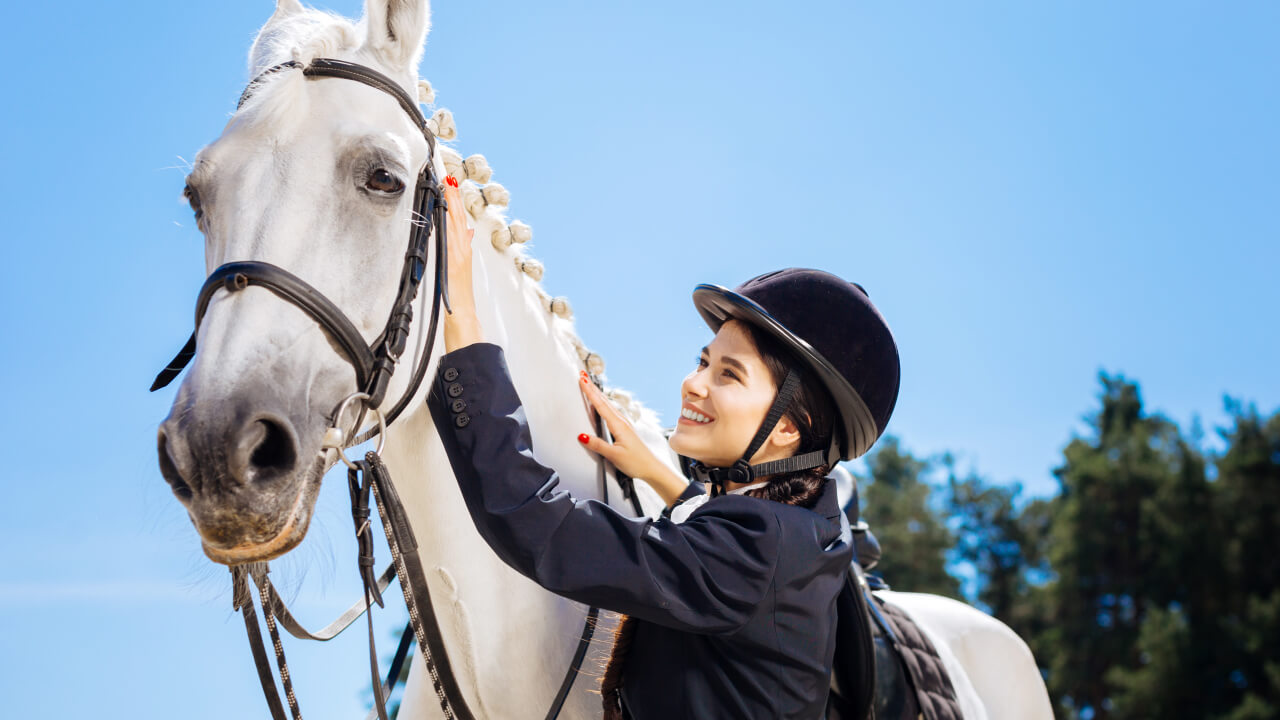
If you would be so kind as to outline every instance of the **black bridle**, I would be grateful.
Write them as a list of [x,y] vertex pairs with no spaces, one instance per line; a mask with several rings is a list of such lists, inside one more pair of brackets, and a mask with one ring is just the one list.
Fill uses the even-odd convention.
[[369,68],[337,59],[315,58],[308,66],[292,60],[269,68],[252,81],[241,96],[238,107],[242,106],[266,77],[290,69],[300,69],[307,78],[339,78],[357,81],[391,94],[411,118],[428,143],[428,156],[417,178],[414,193],[412,228],[396,297],[384,328],[372,345],[366,345],[361,333],[338,306],[306,282],[276,265],[259,261],[241,261],[224,264],[212,272],[200,290],[195,313],[196,330],[181,351],[155,379],[151,391],[165,387],[183,370],[195,354],[199,325],[214,294],[221,288],[233,293],[251,285],[261,286],[308,313],[341,349],[355,370],[358,390],[369,396],[368,405],[377,409],[384,400],[393,371],[406,347],[413,315],[413,304],[426,270],[429,240],[434,226],[436,241],[435,285],[426,347],[413,374],[408,390],[385,415],[387,425],[400,415],[419,388],[425,374],[438,323],[440,302],[449,310],[447,281],[446,204],[433,168],[436,141],[415,101],[393,80]]
[[[309,284],[281,267],[261,261],[228,262],[214,270],[202,285],[196,306],[195,331],[177,356],[157,376],[150,390],[162,389],[174,380],[194,357],[199,324],[218,289],[236,293],[253,284],[264,288],[309,314],[342,351],[355,370],[358,393],[366,408],[377,412],[385,397],[393,372],[408,342],[414,302],[426,271],[430,238],[435,230],[435,283],[424,347],[405,393],[367,432],[344,443],[347,447],[363,443],[382,431],[402,413],[423,383],[438,328],[441,303],[448,311],[446,205],[432,165],[437,143],[414,99],[390,78],[365,66],[334,59],[316,58],[306,65],[293,60],[269,68],[251,81],[239,100],[238,109],[267,77],[286,70],[300,70],[306,78],[340,78],[359,82],[391,94],[411,118],[428,143],[428,157],[416,180],[412,228],[395,302],[382,332],[371,346],[340,308]],[[353,518],[359,543],[363,598],[330,625],[316,633],[306,630],[294,619],[269,580],[265,562],[232,567],[234,607],[242,612],[263,690],[274,720],[286,720],[258,623],[247,581],[255,583],[293,719],[301,718],[278,633],[277,622],[299,639],[330,640],[370,609],[397,576],[411,617],[384,685],[380,680],[371,620],[369,624],[370,663],[375,702],[373,716],[386,720],[386,703],[409,649],[410,633],[417,641],[446,718],[475,720],[451,669],[411,527],[388,473],[377,453],[369,452],[362,461],[348,462]],[[597,610],[591,607],[574,657],[545,718],[557,718],[580,667],[595,626]],[[380,516],[394,563],[376,578],[373,571],[372,540],[369,523],[371,496]],[[345,401],[334,410],[331,425],[338,428]],[[354,428],[363,424],[360,412]]]

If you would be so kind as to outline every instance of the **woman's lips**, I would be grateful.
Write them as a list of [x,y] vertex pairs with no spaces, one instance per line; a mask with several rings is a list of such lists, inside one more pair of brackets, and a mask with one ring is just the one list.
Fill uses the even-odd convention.
[[702,412],[695,407],[688,404],[682,405],[678,423],[693,426],[701,426],[714,422],[714,418]]

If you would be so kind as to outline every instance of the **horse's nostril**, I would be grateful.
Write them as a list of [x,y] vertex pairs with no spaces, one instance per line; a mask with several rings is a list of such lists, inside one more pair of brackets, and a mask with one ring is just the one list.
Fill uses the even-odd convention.
[[252,449],[249,460],[255,480],[268,480],[293,469],[297,459],[297,448],[292,434],[277,422],[270,419],[258,419],[248,434],[259,437],[259,441]]
[[163,477],[170,486],[175,495],[182,501],[191,501],[193,494],[191,488],[183,479],[169,451],[167,437],[162,430],[158,437],[158,453],[160,469]]

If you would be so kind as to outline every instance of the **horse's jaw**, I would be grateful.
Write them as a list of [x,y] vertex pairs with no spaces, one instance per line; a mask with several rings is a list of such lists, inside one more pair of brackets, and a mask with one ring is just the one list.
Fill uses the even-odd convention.
[[303,486],[296,496],[292,506],[284,516],[282,524],[276,533],[264,540],[241,541],[226,546],[211,541],[211,535],[200,531],[199,522],[195,523],[200,534],[202,550],[209,559],[217,563],[233,566],[249,563],[270,561],[287,553],[297,546],[305,538],[312,517],[319,485],[324,472],[324,464],[318,461],[309,478],[304,480]]

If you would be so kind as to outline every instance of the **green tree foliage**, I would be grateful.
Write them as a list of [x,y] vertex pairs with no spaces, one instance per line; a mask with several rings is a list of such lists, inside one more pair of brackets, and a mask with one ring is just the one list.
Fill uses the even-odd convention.
[[1022,637],[1029,638],[1044,630],[1043,592],[1041,588],[1049,576],[1047,544],[1049,531],[1051,502],[1039,498],[1021,505],[1022,486],[1017,483],[1009,485],[989,485],[977,474],[971,473],[962,480],[956,476],[953,458],[949,455],[943,459],[948,471],[948,509],[957,540],[953,552],[954,560],[972,566],[975,576],[975,599],[980,607],[1000,618]]
[[1280,412],[1266,420],[1237,402],[1227,401],[1233,426],[1220,432],[1226,448],[1219,457],[1205,457],[1196,428],[1187,437],[1172,421],[1144,412],[1138,386],[1122,377],[1101,374],[1100,409],[1089,418],[1091,433],[1071,440],[1055,473],[1061,486],[1058,497],[1019,505],[1019,486],[988,486],[974,473],[962,480],[950,472],[949,514],[958,538],[953,558],[976,569],[976,599],[1027,639],[1044,670],[1059,717],[1104,719],[1162,718],[1257,720],[1280,717],[1280,519]]
[[954,542],[954,537],[931,503],[932,488],[924,477],[930,468],[930,462],[916,458],[901,448],[897,439],[890,436],[881,439],[866,459],[871,478],[860,481],[865,516],[885,552],[876,570],[894,589],[959,597],[959,582],[946,571],[946,557]]
[[1198,688],[1170,676],[1169,662],[1180,663],[1184,675],[1202,662],[1199,657],[1167,662],[1161,654],[1184,646],[1207,650],[1201,637],[1210,624],[1207,615],[1211,602],[1195,569],[1211,562],[1212,533],[1202,533],[1211,495],[1201,454],[1182,437],[1176,425],[1160,416],[1145,415],[1137,385],[1102,373],[1101,410],[1091,417],[1092,437],[1073,439],[1064,451],[1065,463],[1054,471],[1061,486],[1050,530],[1049,558],[1057,579],[1047,588],[1051,622],[1035,643],[1048,660],[1050,689],[1070,713],[1103,718],[1155,717],[1151,704],[1158,695],[1185,717],[1200,717]]
[[1280,412],[1263,421],[1255,408],[1244,408],[1239,402],[1228,400],[1227,409],[1233,418],[1233,427],[1220,432],[1228,448],[1217,463],[1217,514],[1223,519],[1220,567],[1224,583],[1221,620],[1224,663],[1230,672],[1227,694],[1230,710],[1219,715],[1226,720],[1249,720],[1280,717],[1280,594]]

